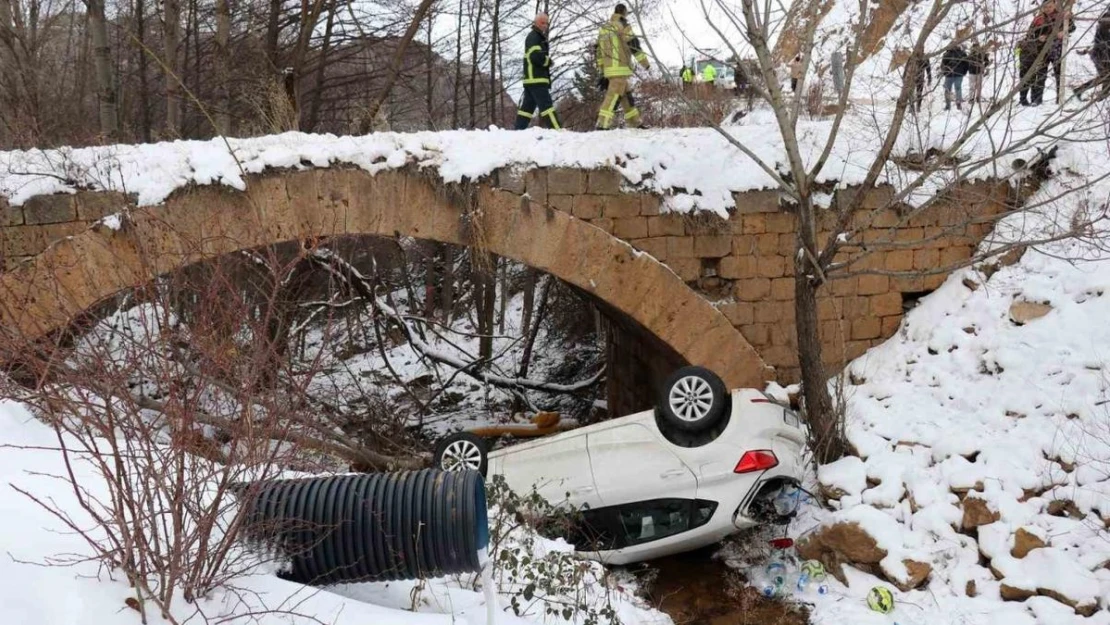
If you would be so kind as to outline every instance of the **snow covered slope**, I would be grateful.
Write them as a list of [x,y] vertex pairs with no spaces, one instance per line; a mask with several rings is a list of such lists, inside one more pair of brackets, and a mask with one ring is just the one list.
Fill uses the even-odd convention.
[[[840,491],[839,513],[817,511],[796,529],[804,530],[818,522],[855,521],[898,554],[910,554],[934,567],[927,590],[896,594],[898,623],[1110,623],[1110,376],[1110,254],[1107,247],[1066,241],[1029,249],[1019,261],[988,276],[974,268],[957,273],[907,315],[897,335],[852,363],[848,371],[849,439],[860,454],[820,468],[818,477],[826,489]],[[816,623],[886,621],[867,609],[862,598],[878,580],[854,570],[849,589],[836,584],[832,596],[817,599]],[[1002,600],[1031,596],[1023,602]]]

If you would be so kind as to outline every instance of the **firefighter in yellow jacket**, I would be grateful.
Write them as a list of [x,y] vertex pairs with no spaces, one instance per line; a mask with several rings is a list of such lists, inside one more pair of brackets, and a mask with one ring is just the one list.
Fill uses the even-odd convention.
[[650,67],[646,54],[641,50],[638,38],[633,33],[626,19],[627,7],[622,3],[615,6],[614,13],[607,23],[599,30],[597,45],[597,61],[599,70],[603,76],[602,83],[607,83],[606,92],[598,115],[597,128],[606,130],[612,127],[618,103],[623,111],[626,124],[631,127],[642,127],[642,121],[629,87],[629,80],[633,73],[631,63],[633,59],[646,69]]

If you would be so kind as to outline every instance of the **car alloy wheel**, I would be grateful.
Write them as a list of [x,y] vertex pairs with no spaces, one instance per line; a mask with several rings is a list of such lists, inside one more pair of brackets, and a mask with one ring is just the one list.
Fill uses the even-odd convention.
[[450,471],[469,470],[480,471],[483,451],[475,444],[469,440],[461,439],[452,442],[446,446],[441,456],[440,465],[443,470]]
[[671,388],[668,399],[671,409],[676,416],[684,421],[695,422],[702,420],[708,415],[714,400],[714,393],[709,383],[701,377],[691,375],[680,378]]

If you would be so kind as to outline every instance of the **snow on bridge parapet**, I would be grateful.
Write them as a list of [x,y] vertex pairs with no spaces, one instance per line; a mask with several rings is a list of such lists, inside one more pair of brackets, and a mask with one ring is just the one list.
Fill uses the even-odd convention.
[[[182,141],[153,144],[0,152],[0,196],[16,207],[33,196],[87,190],[119,191],[136,196],[139,206],[160,204],[176,189],[189,185],[223,184],[241,190],[245,187],[244,176],[276,168],[317,168],[342,165],[359,167],[372,173],[410,166],[436,169],[444,181],[478,180],[501,168],[527,169],[564,167],[580,169],[610,168],[620,172],[628,189],[663,196],[663,211],[687,212],[706,209],[725,217],[734,206],[733,193],[775,187],[772,177],[722,135],[709,128],[592,133],[534,130],[523,132],[505,130],[381,133],[357,137],[292,133],[245,139]],[[825,165],[820,181],[845,185],[860,183],[872,151],[857,133],[843,132]],[[782,141],[773,122],[733,127],[729,131],[765,162],[781,169],[785,161]],[[804,157],[815,162],[829,133],[830,121],[799,121],[799,133],[804,139]]]

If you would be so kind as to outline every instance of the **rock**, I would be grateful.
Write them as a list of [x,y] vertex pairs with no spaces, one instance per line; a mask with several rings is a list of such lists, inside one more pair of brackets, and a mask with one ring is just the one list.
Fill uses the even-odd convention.
[[966,596],[974,598],[978,594],[977,590],[977,586],[975,580],[968,580],[965,586],[965,592]]
[[1010,319],[1017,325],[1023,325],[1028,322],[1042,317],[1048,314],[1052,309],[1050,305],[1039,303],[1023,301],[1014,301],[1009,310]]
[[1039,537],[1024,528],[1019,528],[1015,533],[1015,543],[1010,553],[1014,558],[1024,558],[1028,553],[1034,549],[1045,547],[1046,543]]
[[904,592],[911,590],[920,586],[926,582],[931,574],[932,568],[930,564],[907,559],[903,559],[903,563],[909,574],[909,578],[907,582],[902,582],[892,581],[898,588]]
[[1085,604],[1080,604],[1075,600],[1068,597],[1056,591],[1050,589],[1038,588],[1036,594],[1051,598],[1074,609],[1077,614],[1087,617],[1093,615],[1097,608],[1097,603],[1092,602]]
[[1011,586],[1003,582],[1000,588],[1000,593],[1004,601],[1024,601],[1036,595],[1036,592]]
[[879,548],[875,540],[856,523],[844,522],[821,527],[803,538],[796,543],[796,551],[802,559],[814,559],[822,562],[828,572],[838,580],[847,585],[847,579],[842,569],[843,564],[863,565],[867,568],[880,562],[886,555],[885,550]]
[[986,501],[977,497],[968,496],[963,499],[961,506],[963,513],[960,527],[964,530],[972,529],[998,521],[1000,518],[1000,514],[989,509]]
[[1060,517],[1067,516],[1073,519],[1083,519],[1085,515],[1079,510],[1075,503],[1069,500],[1052,500],[1047,507],[1047,511],[1049,515]]
[[841,582],[848,584],[842,568],[843,564],[850,564],[865,571],[882,576],[901,590],[906,591],[922,586],[929,578],[932,572],[932,566],[928,563],[907,559],[901,560],[908,573],[908,579],[903,581],[895,578],[878,565],[887,555],[886,550],[880,548],[874,538],[867,533],[859,524],[852,522],[841,522],[819,528],[814,532],[798,541],[796,548],[798,555],[804,559],[814,559],[822,562],[828,572]]

